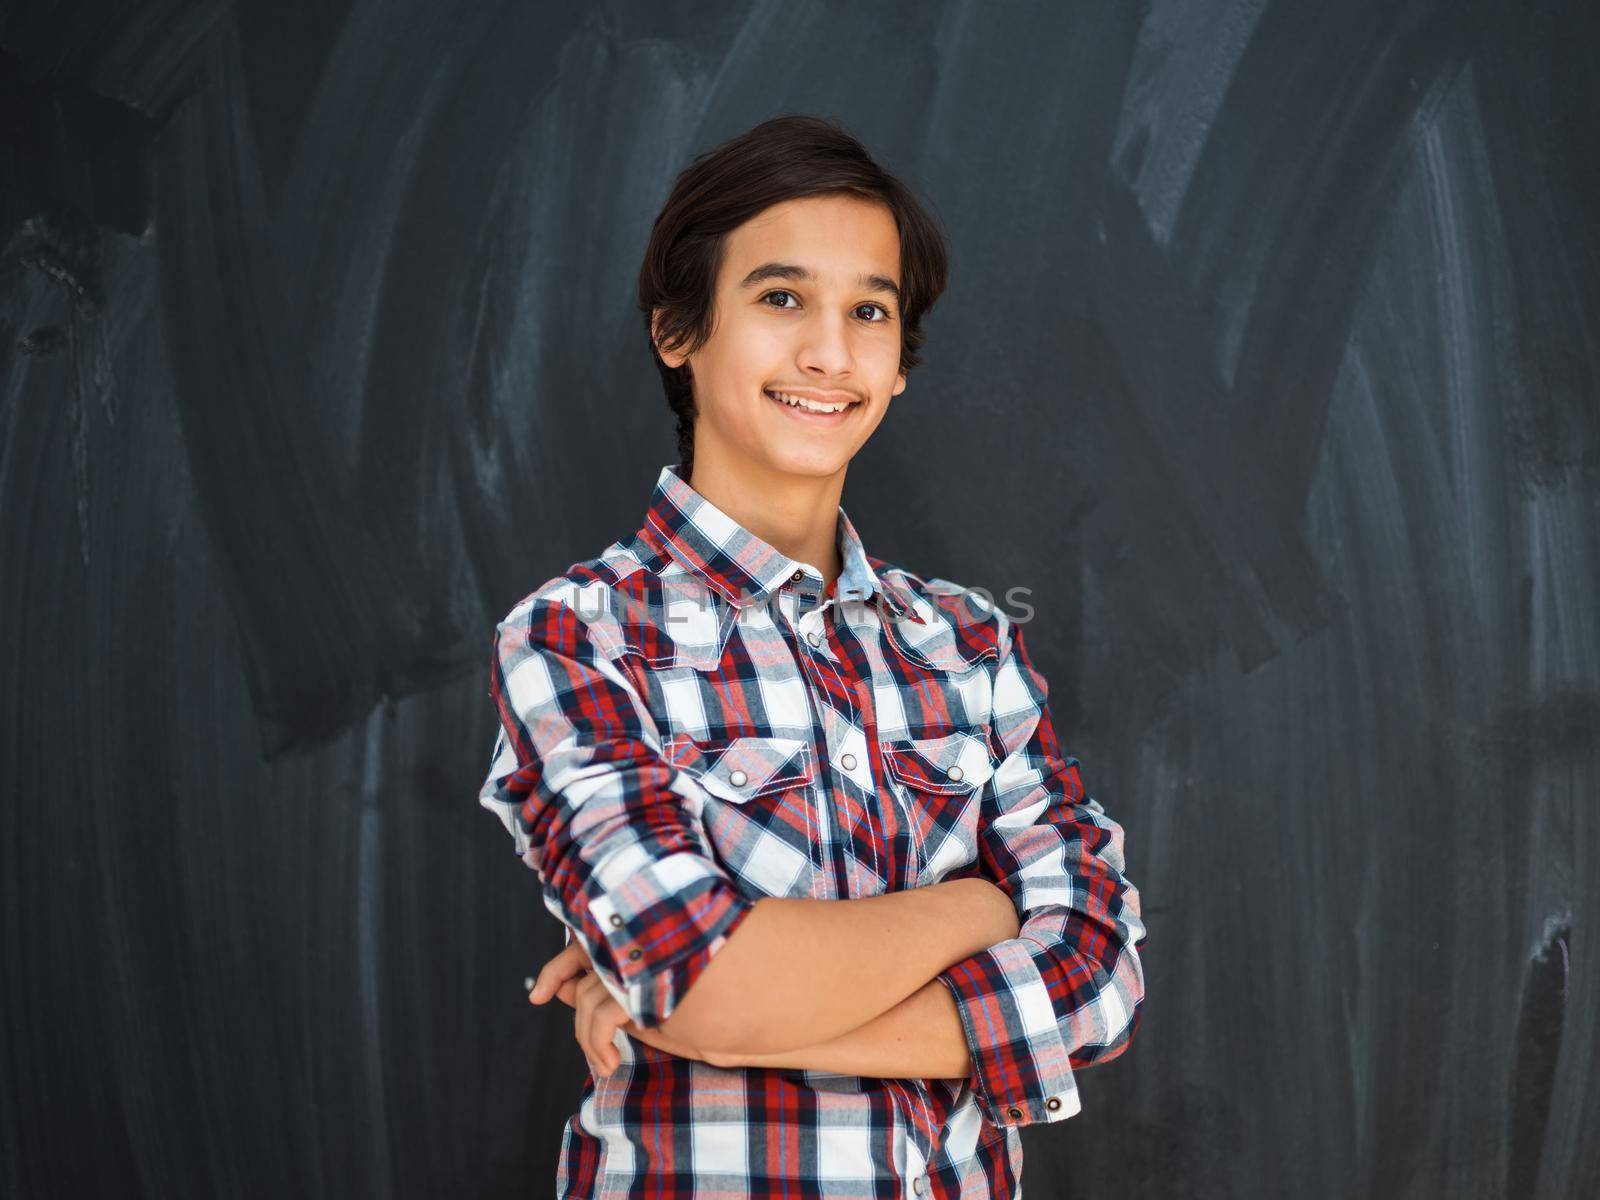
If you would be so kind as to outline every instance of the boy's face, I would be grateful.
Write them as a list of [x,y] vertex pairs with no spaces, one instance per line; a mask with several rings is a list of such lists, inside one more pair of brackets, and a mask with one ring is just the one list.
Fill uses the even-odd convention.
[[[763,211],[728,234],[714,296],[711,334],[705,345],[689,357],[698,414],[695,430],[695,460],[715,470],[720,462],[759,465],[777,473],[824,477],[841,471],[873,432],[906,382],[901,372],[901,315],[898,297],[889,289],[901,286],[899,235],[891,212],[881,204],[849,195],[786,200]],[[850,402],[841,412],[826,414],[804,411],[773,398],[773,391],[829,405]],[[685,356],[662,354],[669,366],[681,365]]]

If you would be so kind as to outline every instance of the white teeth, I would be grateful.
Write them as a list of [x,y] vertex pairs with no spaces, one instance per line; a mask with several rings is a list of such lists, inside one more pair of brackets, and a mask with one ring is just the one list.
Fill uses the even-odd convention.
[[820,404],[806,399],[768,390],[766,394],[786,404],[808,411],[827,414],[839,412],[850,406],[848,403],[833,405]]

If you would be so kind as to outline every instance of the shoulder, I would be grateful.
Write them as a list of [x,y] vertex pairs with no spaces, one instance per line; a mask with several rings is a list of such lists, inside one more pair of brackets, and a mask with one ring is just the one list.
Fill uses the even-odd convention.
[[727,623],[701,579],[636,536],[614,542],[598,555],[572,563],[519,599],[498,623],[497,636],[582,644],[599,656],[614,660],[631,653],[657,665],[699,659],[684,648],[716,643],[718,631]]
[[626,541],[613,543],[597,555],[573,562],[520,597],[498,621],[498,631],[503,637],[508,631],[525,630],[537,620],[587,627],[597,623],[603,630],[605,622],[594,620],[615,609],[620,596],[637,587],[639,581],[650,573],[634,548]]

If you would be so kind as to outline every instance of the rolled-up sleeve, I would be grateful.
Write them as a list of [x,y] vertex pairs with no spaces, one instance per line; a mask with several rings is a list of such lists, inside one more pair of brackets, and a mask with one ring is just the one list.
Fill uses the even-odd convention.
[[1030,661],[1020,629],[1013,627],[1011,644],[995,676],[993,729],[1006,753],[985,787],[980,813],[979,854],[982,873],[1013,897],[1021,918],[1020,936],[994,945],[950,967],[938,976],[955,997],[971,1053],[973,1094],[987,1118],[996,1125],[1022,1125],[1066,1119],[1082,1109],[1073,1069],[1113,1059],[1127,1048],[1137,1028],[1145,988],[1138,947],[1147,939],[1137,891],[1124,874],[1124,831],[1084,789],[1077,758],[1063,755],[1047,704],[1047,683]]
[[574,608],[558,599],[528,599],[496,626],[490,692],[501,722],[480,803],[502,818],[520,858],[538,874],[545,906],[581,941],[602,984],[637,1024],[652,1029],[666,1020],[754,905],[713,858],[699,816],[699,784],[662,755],[655,724],[623,670],[597,644]]

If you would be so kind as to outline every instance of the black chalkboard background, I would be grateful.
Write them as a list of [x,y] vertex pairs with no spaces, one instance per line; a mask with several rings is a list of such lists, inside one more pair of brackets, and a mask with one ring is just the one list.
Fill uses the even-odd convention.
[[0,1192],[9,1197],[546,1196],[583,1067],[565,1006],[530,1009],[520,983],[563,942],[496,818],[476,805],[495,730],[486,674],[493,622],[534,585],[635,527],[673,437],[632,299],[640,251],[672,177],[696,153],[781,111],[835,116],[916,189],[949,230],[954,270],[918,372],[850,473],[844,501],[873,553],[923,572],[1026,597],[1058,724],[1092,792],[1123,824],[1148,923],[1146,1011],[1130,1051],[1081,1077],[1082,1115],[1024,1135],[1030,1197],[1581,1197],[1600,1190],[1600,161],[1600,8],[1577,0],[983,4],[66,3],[0,12],[0,630],[0,897]]

